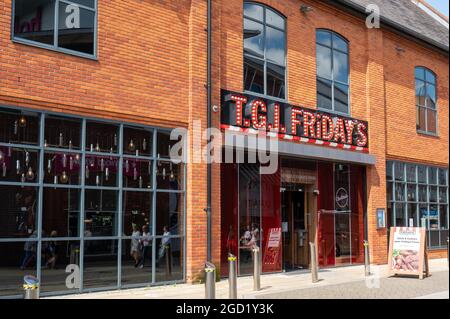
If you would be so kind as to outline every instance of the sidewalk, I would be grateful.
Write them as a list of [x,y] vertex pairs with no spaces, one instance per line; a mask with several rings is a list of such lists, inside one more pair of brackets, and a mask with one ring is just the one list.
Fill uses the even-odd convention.
[[[265,275],[261,276],[261,291],[253,292],[253,280],[252,276],[238,278],[238,299],[277,298],[307,298],[312,295],[327,298],[320,288],[330,291],[330,298],[346,297],[341,294],[344,287],[349,285],[345,291],[356,291],[356,295],[365,297],[361,290],[368,290],[364,273],[364,266],[352,266],[321,270],[319,274],[320,282],[313,284],[311,280],[311,275],[309,271],[300,271],[296,272]],[[179,284],[175,285],[132,289],[53,297],[55,299],[188,299],[204,299],[204,285]],[[405,298],[418,297],[448,291],[448,272],[447,259],[430,260],[430,271],[432,276],[423,280],[402,278],[387,278],[387,265],[377,266],[372,265],[371,270],[375,275],[368,280],[370,285],[377,285],[376,278],[380,278],[379,285],[389,287],[393,285],[394,281],[404,280],[403,283],[413,284],[418,294],[405,296]],[[228,299],[228,283],[226,279],[216,283],[216,299]],[[401,294],[393,294],[391,298],[402,298]],[[421,295],[421,286],[426,287]],[[380,291],[380,289],[369,289],[373,291]],[[389,295],[383,295],[384,297],[389,297]]]

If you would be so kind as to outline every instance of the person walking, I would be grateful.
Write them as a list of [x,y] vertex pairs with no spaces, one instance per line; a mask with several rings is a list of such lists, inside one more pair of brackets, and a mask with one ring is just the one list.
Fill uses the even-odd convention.
[[142,249],[142,257],[141,261],[140,266],[141,269],[145,267],[145,260],[146,262],[148,256],[151,256],[151,234],[150,234],[148,225],[144,225],[142,229],[142,237],[141,241]]
[[135,262],[134,267],[137,268],[139,264],[141,259],[140,238],[141,235],[138,226],[135,224],[132,225],[133,230],[132,234],[130,252],[131,257],[133,258]]

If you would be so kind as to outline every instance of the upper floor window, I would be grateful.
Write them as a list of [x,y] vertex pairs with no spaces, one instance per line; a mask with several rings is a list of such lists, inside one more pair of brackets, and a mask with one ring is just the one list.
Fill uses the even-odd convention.
[[327,30],[319,30],[316,32],[317,78],[317,92],[318,108],[348,114],[349,112],[349,55],[348,42],[338,34]]
[[286,35],[285,29],[286,27],[285,18],[273,10],[263,5],[249,2],[244,4],[244,82],[245,90],[282,99],[286,98]]
[[435,134],[437,133],[437,113],[436,76],[432,71],[423,67],[416,67],[415,72],[416,105],[417,109],[417,130],[421,132]]
[[14,40],[29,44],[33,44],[60,51],[82,55],[91,56],[95,56],[95,40],[97,0],[15,0],[13,2],[13,13],[14,17],[13,26],[13,36]]

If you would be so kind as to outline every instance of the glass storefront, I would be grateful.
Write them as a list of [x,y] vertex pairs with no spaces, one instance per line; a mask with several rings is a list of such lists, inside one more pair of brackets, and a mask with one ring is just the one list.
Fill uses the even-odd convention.
[[449,216],[448,209],[448,169],[395,161],[388,161],[386,173],[387,185],[387,205],[388,221],[391,227],[425,227],[427,230],[427,242],[429,248],[443,248],[447,246]]
[[357,165],[330,163],[287,158],[281,158],[279,170],[273,175],[260,174],[260,164],[221,164],[222,189],[235,190],[230,192],[222,192],[222,228],[221,241],[222,245],[221,268],[222,276],[227,276],[228,272],[227,258],[230,253],[238,257],[238,275],[247,275],[252,273],[253,262],[252,249],[256,245],[262,249],[262,270],[266,273],[309,268],[309,241],[318,242],[319,261],[321,266],[333,266],[363,263],[364,205],[363,182],[365,167]]
[[319,191],[318,200],[318,241],[319,263],[322,266],[334,266],[363,263],[364,259],[363,243],[364,225],[364,208],[363,177],[365,173],[365,167],[356,165],[325,163],[318,163],[318,170]]
[[185,167],[170,160],[168,156],[168,146],[176,142],[169,140],[170,131],[161,129],[30,111],[1,108],[0,113],[0,199],[2,203],[0,210],[0,296],[22,295],[21,282],[25,274],[35,274],[41,279],[41,289],[44,294],[66,293],[183,281],[184,269]]

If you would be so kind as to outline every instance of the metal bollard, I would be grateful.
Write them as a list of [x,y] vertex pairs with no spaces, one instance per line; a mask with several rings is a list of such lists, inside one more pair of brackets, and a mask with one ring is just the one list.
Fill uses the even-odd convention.
[[229,299],[237,299],[237,279],[236,256],[229,254],[228,260],[229,262],[229,279],[228,277],[229,285]]
[[205,267],[205,299],[215,299],[215,286],[216,270],[215,265],[209,262],[206,262]]
[[311,254],[310,252],[311,260],[311,266],[312,282],[315,283],[319,281],[318,276],[318,264],[317,259],[316,248],[314,243],[310,242],[310,248]]
[[260,252],[260,248],[254,245],[253,252],[254,271],[253,278],[253,285],[254,291],[259,291],[261,288],[261,284],[260,279],[261,271]]
[[24,277],[24,282],[23,287],[25,291],[24,292],[24,299],[39,299],[39,295],[40,287],[38,279],[34,276],[28,275]]
[[364,240],[364,245],[365,263],[365,276],[369,276],[371,275],[370,268],[370,261],[369,248],[369,244],[367,240]]

